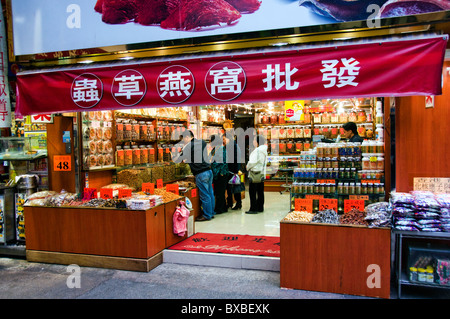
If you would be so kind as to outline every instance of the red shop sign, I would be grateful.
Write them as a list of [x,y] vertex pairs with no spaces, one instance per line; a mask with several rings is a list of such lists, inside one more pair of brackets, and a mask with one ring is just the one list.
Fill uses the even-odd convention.
[[[345,43],[311,48],[283,49],[266,52],[237,53],[229,56],[206,56],[167,61],[157,59],[106,66],[93,65],[82,68],[68,68],[64,70],[26,71],[17,73],[17,94],[16,113],[20,115],[119,109],[125,107],[159,107],[191,105],[204,105],[230,103],[253,103],[274,100],[288,100],[326,98],[339,98],[375,96],[441,95],[442,66],[448,35],[409,39],[393,40],[364,43]],[[48,96],[53,97],[50,104]]]

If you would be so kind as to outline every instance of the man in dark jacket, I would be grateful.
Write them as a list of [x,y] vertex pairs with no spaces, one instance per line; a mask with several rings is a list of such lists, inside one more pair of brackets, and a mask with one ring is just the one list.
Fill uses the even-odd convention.
[[[238,174],[241,169],[241,151],[238,143],[234,140],[234,136],[230,133],[226,133],[224,136],[224,142],[227,152],[227,159],[228,169],[230,173],[228,180],[232,178],[234,174]],[[235,191],[235,185],[227,184],[227,206],[233,210],[238,210],[242,208],[242,201],[241,192]],[[233,197],[236,202],[235,206],[233,208]]]
[[347,122],[347,123],[342,126],[342,127],[344,131],[343,137],[347,138],[349,142],[356,142],[361,143],[365,140],[364,139],[360,137],[357,131],[357,125],[353,122]]
[[203,212],[203,215],[196,219],[198,221],[204,221],[209,220],[214,217],[215,213],[214,211],[215,203],[214,193],[212,185],[213,179],[213,174],[211,168],[211,163],[206,146],[207,146],[205,141],[194,138],[194,134],[188,130],[183,136],[182,141],[184,145],[181,153],[173,155],[173,160],[175,163],[186,162],[190,167],[192,173],[195,177],[195,181],[199,191],[199,196]]

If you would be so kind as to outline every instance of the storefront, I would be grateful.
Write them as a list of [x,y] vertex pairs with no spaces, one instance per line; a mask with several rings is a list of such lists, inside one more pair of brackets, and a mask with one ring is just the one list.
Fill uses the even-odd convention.
[[[281,241],[280,271],[282,287],[367,295],[389,298],[391,265],[391,225],[385,221],[386,206],[379,204],[389,201],[391,188],[391,139],[385,136],[390,130],[390,97],[442,95],[442,69],[448,36],[434,32],[391,35],[383,28],[384,33],[374,30],[356,40],[344,40],[280,46],[261,45],[259,49],[233,50],[232,45],[216,50],[211,46],[212,53],[196,53],[93,63],[29,69],[18,72],[16,114],[21,116],[54,114],[52,123],[47,125],[48,192],[29,197],[25,208],[27,257],[31,261],[70,263],[146,271],[161,263],[161,251],[195,233],[195,219],[200,212],[199,194],[187,165],[173,163],[170,156],[180,150],[179,135],[188,128],[204,139],[229,127],[231,110],[238,105],[254,114],[254,126],[258,133],[267,136],[270,156],[265,185],[265,191],[290,191],[290,211],[280,223]],[[367,264],[352,269],[356,255],[366,263],[378,265],[382,280],[381,287],[354,287],[334,285],[335,280],[352,281],[342,273],[367,278]],[[345,253],[331,247],[340,261],[335,272],[326,272],[336,260],[329,256],[330,249],[307,249],[314,242],[342,244],[347,241],[356,242],[358,238],[365,238]],[[186,216],[186,232],[180,236],[173,233],[173,216],[182,200],[191,208],[190,216]],[[367,139],[361,145],[338,140],[343,124],[349,121],[357,123],[359,135]],[[370,223],[362,215],[367,207],[379,207]],[[312,276],[323,278],[315,283],[301,280]],[[319,266],[312,262],[319,254],[323,263]],[[303,256],[302,262],[289,256]],[[329,285],[315,285],[327,281]]]

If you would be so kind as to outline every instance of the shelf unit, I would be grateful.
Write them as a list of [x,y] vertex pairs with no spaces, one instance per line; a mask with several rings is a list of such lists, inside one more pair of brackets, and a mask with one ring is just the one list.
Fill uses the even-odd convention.
[[392,238],[391,240],[395,248],[393,271],[394,271],[397,289],[397,295],[400,299],[402,295],[402,286],[411,286],[424,287],[436,289],[450,289],[450,285],[443,285],[436,283],[432,283],[417,281],[410,281],[409,278],[407,268],[408,254],[405,250],[413,243],[426,243],[429,248],[423,248],[422,251],[427,251],[430,256],[437,253],[436,247],[445,247],[440,249],[440,253],[446,255],[448,260],[450,261],[450,233],[446,232],[425,232],[401,231],[393,229],[392,232]]

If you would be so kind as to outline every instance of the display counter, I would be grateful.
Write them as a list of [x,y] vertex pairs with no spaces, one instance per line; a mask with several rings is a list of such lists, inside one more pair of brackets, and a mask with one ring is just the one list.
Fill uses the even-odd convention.
[[[47,207],[25,206],[25,218],[27,222],[26,237],[27,235],[26,256],[28,261],[64,264],[74,264],[86,266],[141,271],[148,271],[162,263],[162,250],[171,245],[188,237],[188,231],[183,237],[173,234],[173,215],[180,199],[162,204],[146,210],[134,210],[111,208],[63,207]],[[195,211],[191,211],[191,223]],[[189,236],[193,231],[193,222],[190,226],[192,230]]]
[[307,223],[281,220],[280,225],[280,286],[286,288],[333,293],[357,295],[386,298],[390,297],[391,228],[372,228],[361,226],[340,225],[317,223]]

